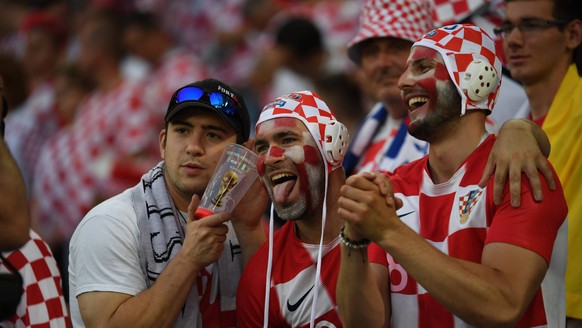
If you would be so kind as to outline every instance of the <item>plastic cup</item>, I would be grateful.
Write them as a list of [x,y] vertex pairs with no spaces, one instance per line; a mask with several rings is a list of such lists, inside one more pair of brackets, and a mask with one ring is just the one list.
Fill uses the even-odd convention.
[[230,144],[226,146],[215,171],[209,183],[206,188],[199,205],[194,215],[196,220],[215,213],[232,212],[247,191],[258,175],[256,168],[257,155],[254,152],[241,145],[235,144]]

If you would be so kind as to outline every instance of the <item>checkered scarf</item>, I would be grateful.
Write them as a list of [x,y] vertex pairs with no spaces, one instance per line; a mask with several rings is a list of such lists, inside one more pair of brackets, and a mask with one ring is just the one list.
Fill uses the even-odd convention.
[[[186,224],[185,220],[175,207],[169,195],[163,175],[163,168],[164,162],[162,161],[143,176],[140,185],[132,189],[132,196],[133,206],[136,211],[140,233],[140,257],[143,271],[146,276],[146,285],[150,287],[182,246]],[[226,246],[215,266],[211,281],[206,288],[211,288],[210,304],[215,301],[216,297],[220,297],[220,309],[221,313],[233,311],[236,305],[235,295],[242,270],[242,264],[239,257],[232,257]],[[200,312],[200,297],[197,290],[203,286],[193,286],[181,313],[173,327],[202,327],[202,323],[205,321]],[[239,244],[234,231],[231,226],[227,235],[226,243]]]

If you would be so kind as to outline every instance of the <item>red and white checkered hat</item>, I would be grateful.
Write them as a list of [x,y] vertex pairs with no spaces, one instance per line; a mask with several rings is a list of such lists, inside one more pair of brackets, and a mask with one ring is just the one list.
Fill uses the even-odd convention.
[[486,5],[490,1],[486,0],[431,0],[433,4],[435,26],[443,26],[461,22]]
[[357,34],[348,44],[348,57],[356,63],[360,63],[360,48],[361,42],[373,38],[390,37],[404,39],[413,42],[429,31],[435,28],[433,21],[431,4],[426,0],[367,0],[363,6],[360,17],[360,26]]
[[[325,102],[314,91],[300,91],[287,94],[277,98],[264,107],[257,121],[256,126],[266,121],[274,118],[285,117],[296,118],[303,122],[312,135],[317,144],[324,161],[326,157],[324,150],[326,127],[333,122],[337,122],[336,118]],[[328,173],[333,170],[342,166],[340,160],[338,164],[334,165],[328,162]]]
[[462,106],[461,115],[464,115],[467,109],[487,109],[489,114],[493,109],[501,82],[502,63],[496,52],[494,40],[482,29],[472,24],[456,24],[439,28],[428,33],[416,42],[412,46],[423,46],[434,49],[440,53],[444,61],[450,76],[462,98]]

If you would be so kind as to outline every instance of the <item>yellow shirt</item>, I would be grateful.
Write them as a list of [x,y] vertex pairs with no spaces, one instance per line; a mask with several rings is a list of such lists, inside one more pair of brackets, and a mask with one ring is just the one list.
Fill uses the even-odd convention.
[[580,251],[582,247],[582,162],[578,160],[582,154],[582,78],[578,75],[576,67],[573,63],[569,68],[554,99],[542,126],[548,137],[551,144],[551,152],[549,158],[561,181],[569,209],[568,216],[568,258],[566,274],[566,312],[568,317],[582,319],[582,251]]

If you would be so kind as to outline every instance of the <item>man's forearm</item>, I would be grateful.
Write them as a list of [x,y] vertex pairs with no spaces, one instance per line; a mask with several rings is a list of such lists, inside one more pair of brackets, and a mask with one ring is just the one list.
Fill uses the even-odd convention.
[[[87,293],[79,295],[79,305],[84,322],[87,327],[172,327],[184,305],[192,288],[196,282],[197,275],[199,270],[192,267],[191,262],[179,255],[172,259],[151,287],[134,296],[128,297],[116,304],[120,299],[104,298],[116,293],[103,296],[98,293]],[[192,307],[198,304],[191,304]]]
[[[337,285],[336,298],[341,319],[345,327],[384,327],[389,319],[389,314],[385,311],[389,309],[387,296],[383,298],[382,288],[385,296],[388,295],[388,277],[387,268],[385,268],[386,274],[384,280],[374,276],[371,265],[368,261],[367,248],[358,250],[349,248],[342,244],[341,246],[341,260],[340,271]],[[383,282],[383,285],[379,285],[378,282]]]

